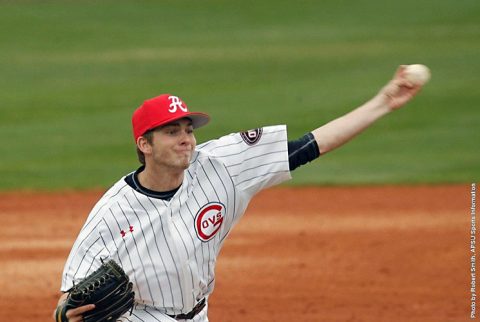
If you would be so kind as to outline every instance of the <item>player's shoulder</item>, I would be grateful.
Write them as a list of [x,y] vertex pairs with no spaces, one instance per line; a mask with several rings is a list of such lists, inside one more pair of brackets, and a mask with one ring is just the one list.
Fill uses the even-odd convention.
[[94,214],[99,215],[109,211],[112,206],[113,205],[117,204],[119,200],[123,199],[126,194],[130,193],[133,189],[126,183],[125,178],[127,176],[124,176],[116,182],[109,188],[107,189],[94,206],[90,214],[91,217],[93,213]]
[[126,182],[125,178],[133,173],[133,172],[123,176],[116,182],[106,191],[102,197],[102,199],[106,199],[111,200],[122,196],[132,190],[130,186]]
[[191,170],[202,164],[211,163],[229,165],[240,162],[245,158],[252,155],[260,155],[266,151],[270,151],[275,144],[286,144],[287,137],[286,132],[286,126],[282,125],[268,126],[235,133],[232,133],[213,140],[208,141],[197,146],[195,152],[192,157]]
[[233,150],[237,148],[242,148],[255,145],[260,143],[263,141],[270,141],[274,135],[283,133],[286,134],[286,125],[274,125],[272,126],[267,126],[248,130],[229,134],[216,139],[211,140],[198,145],[196,151],[201,155],[208,155],[213,153],[218,150]]

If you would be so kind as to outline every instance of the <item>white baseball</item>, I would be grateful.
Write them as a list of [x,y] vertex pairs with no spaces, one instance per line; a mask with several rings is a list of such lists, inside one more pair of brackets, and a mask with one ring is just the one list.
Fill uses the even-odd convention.
[[405,78],[409,81],[414,85],[423,85],[429,81],[431,77],[431,73],[429,68],[426,66],[422,64],[413,64],[407,66],[404,71]]

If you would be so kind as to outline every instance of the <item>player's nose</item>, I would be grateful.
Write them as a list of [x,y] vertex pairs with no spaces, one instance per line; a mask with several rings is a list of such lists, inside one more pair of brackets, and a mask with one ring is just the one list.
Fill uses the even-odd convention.
[[182,132],[180,140],[180,144],[185,145],[195,145],[195,143],[196,141],[192,131],[187,130],[185,128]]

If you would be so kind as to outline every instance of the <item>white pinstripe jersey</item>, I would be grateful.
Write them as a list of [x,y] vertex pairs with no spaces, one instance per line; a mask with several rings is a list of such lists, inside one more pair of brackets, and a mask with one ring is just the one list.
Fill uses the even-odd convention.
[[[234,225],[244,213],[251,198],[260,190],[290,178],[288,159],[286,125],[267,127],[248,132],[232,134],[199,145],[194,152],[190,166],[185,172],[183,183],[173,197],[168,201],[140,193],[127,184],[124,177],[107,191],[94,207],[75,242],[64,268],[61,290],[66,291],[101,265],[100,259],[112,258],[120,264],[133,282],[137,304],[130,321],[164,321],[165,314],[177,314],[189,312],[201,298],[207,297],[213,290],[215,278],[214,267],[222,244]],[[144,319],[147,312],[151,319]]]

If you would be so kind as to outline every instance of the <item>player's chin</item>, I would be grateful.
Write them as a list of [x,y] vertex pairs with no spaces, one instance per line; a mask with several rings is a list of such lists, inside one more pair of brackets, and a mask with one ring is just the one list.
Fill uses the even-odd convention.
[[190,166],[191,156],[190,154],[186,155],[179,156],[178,160],[177,158],[178,164],[178,166],[184,169],[184,170],[188,168]]
[[179,164],[179,168],[182,168],[184,170],[188,169],[190,165],[190,161],[189,160],[186,162],[182,162]]

